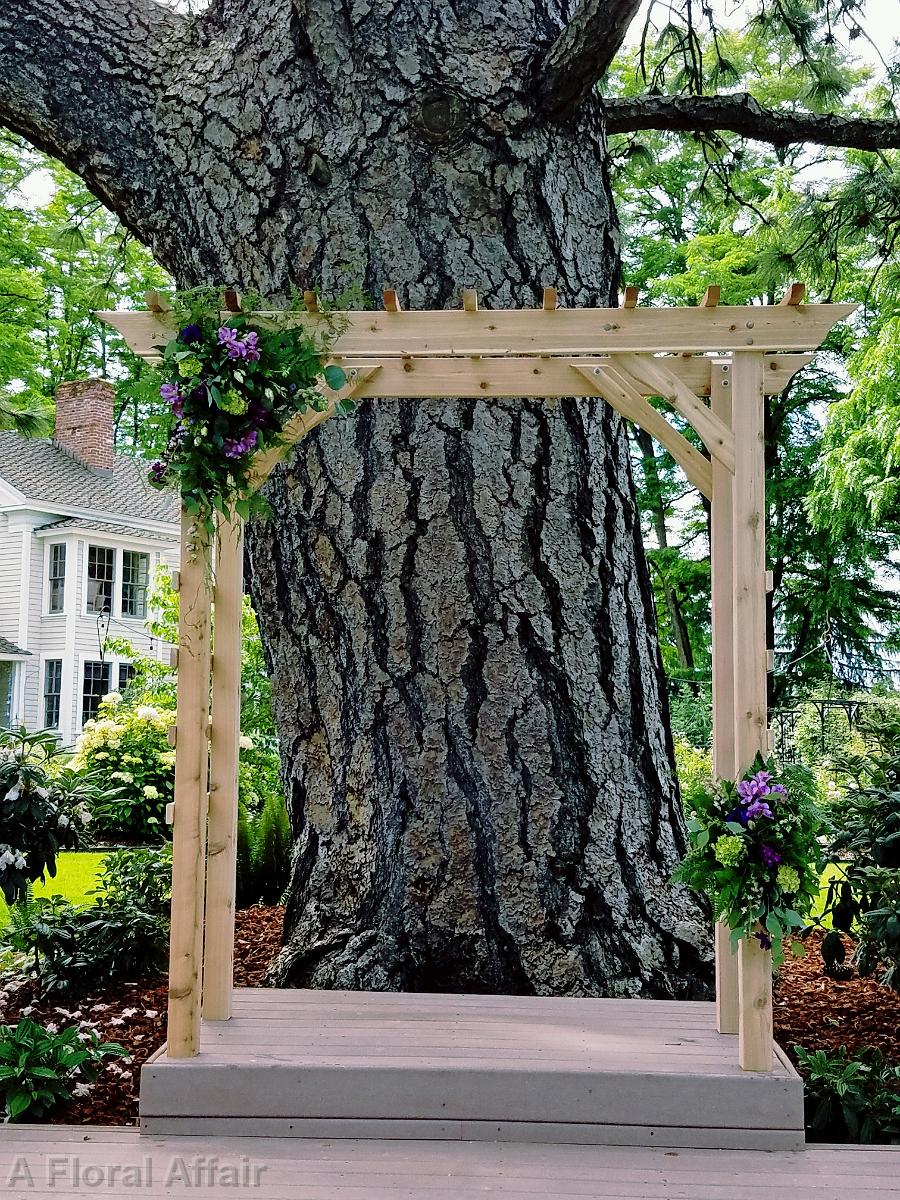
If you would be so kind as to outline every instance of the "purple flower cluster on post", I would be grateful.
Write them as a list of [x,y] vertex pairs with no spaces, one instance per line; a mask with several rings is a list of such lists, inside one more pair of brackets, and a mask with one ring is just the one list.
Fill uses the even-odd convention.
[[786,795],[786,790],[781,783],[773,783],[771,773],[762,769],[749,779],[743,780],[736,785],[741,804],[726,816],[728,820],[735,821],[746,827],[750,821],[761,819],[773,819],[774,815],[771,806],[778,797]]
[[260,351],[258,345],[258,334],[253,331],[248,332],[243,340],[238,337],[238,331],[230,327],[225,326],[218,329],[218,341],[221,346],[225,347],[229,358],[233,360],[240,359],[251,362],[260,361]]
[[238,458],[248,453],[255,448],[258,437],[258,433],[256,429],[252,429],[240,439],[225,439],[223,446],[225,456],[231,459]]
[[174,416],[180,420],[184,415],[184,397],[181,393],[177,385],[167,383],[160,386],[160,395],[163,400],[170,404]]

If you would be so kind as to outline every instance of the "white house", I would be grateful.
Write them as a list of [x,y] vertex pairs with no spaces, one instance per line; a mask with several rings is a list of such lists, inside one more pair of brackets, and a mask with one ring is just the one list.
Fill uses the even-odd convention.
[[114,453],[113,406],[114,388],[104,381],[64,383],[57,390],[57,429],[53,439],[27,439],[10,432],[0,432],[0,725],[58,729],[62,743],[72,744],[85,721],[95,714],[101,696],[126,685],[130,669],[127,659],[104,651],[105,636],[127,638],[142,654],[166,659],[170,648],[151,636],[146,628],[148,583],[159,562],[175,565],[178,558],[178,506],[175,494],[154,490],[146,480],[146,463]]

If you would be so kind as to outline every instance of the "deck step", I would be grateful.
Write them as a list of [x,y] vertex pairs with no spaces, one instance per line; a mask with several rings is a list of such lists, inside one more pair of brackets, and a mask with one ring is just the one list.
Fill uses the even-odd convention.
[[140,1105],[141,1129],[147,1133],[417,1139],[458,1139],[750,1149],[796,1149],[803,1146],[803,1083],[779,1050],[772,1074],[745,1073],[737,1065],[737,1037],[716,1034],[712,1004],[659,1001],[266,990],[237,990],[232,1021],[203,1023],[200,1054],[194,1059],[170,1060],[161,1052],[142,1069]]

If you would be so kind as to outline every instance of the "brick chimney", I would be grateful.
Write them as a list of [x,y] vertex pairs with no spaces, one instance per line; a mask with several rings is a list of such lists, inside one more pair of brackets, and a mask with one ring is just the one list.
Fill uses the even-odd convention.
[[113,407],[115,391],[113,385],[105,380],[90,379],[60,383],[56,390],[56,424],[53,442],[85,465],[99,472],[110,472],[113,467],[114,444]]

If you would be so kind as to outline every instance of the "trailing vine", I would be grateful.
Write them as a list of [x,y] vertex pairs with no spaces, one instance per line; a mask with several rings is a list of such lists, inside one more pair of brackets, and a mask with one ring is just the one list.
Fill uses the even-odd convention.
[[[258,454],[283,444],[285,430],[292,418],[311,409],[323,413],[333,404],[320,389],[322,384],[335,393],[348,381],[344,369],[328,362],[330,349],[344,324],[339,313],[320,313],[314,325],[281,313],[275,319],[259,297],[242,297],[240,312],[221,312],[222,289],[203,288],[175,294],[169,317],[177,331],[161,349],[159,395],[165,406],[161,419],[166,442],[164,454],[150,469],[150,482],[159,488],[176,485],[198,534],[214,537],[216,513],[245,518],[266,505],[253,486],[253,461]],[[334,404],[338,412],[352,411],[352,402],[342,398]]]

